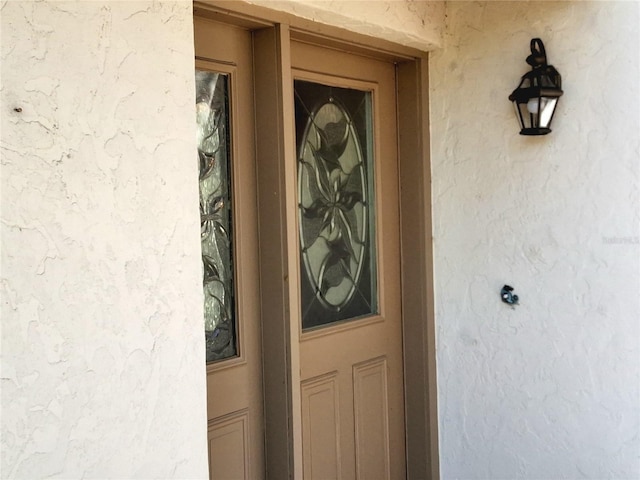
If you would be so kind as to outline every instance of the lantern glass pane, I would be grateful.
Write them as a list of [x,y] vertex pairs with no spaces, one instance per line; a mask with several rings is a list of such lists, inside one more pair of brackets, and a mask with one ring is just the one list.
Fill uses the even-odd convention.
[[513,103],[513,107],[516,112],[516,119],[518,120],[518,124],[522,130],[523,127],[524,129],[524,126],[522,124],[522,119],[520,115],[520,110],[518,107],[519,103],[514,101]]
[[548,128],[551,122],[558,98],[540,97],[540,123],[539,127],[544,128]]
[[528,128],[532,128],[535,124],[537,119],[535,115],[529,111],[528,103],[516,103],[517,107],[516,109],[516,113],[521,124],[521,129]]
[[521,119],[519,112],[518,104],[515,100],[514,102],[512,102],[514,107],[517,120],[519,124],[520,129],[524,128],[523,127]]

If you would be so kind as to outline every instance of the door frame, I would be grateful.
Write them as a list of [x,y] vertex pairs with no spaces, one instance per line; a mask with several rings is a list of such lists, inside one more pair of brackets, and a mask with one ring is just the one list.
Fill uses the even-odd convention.
[[194,14],[249,28],[253,32],[259,221],[260,268],[266,468],[266,477],[272,479],[302,478],[302,427],[300,397],[300,368],[297,341],[299,327],[295,321],[300,304],[298,286],[288,281],[298,276],[297,227],[297,170],[295,155],[294,120],[290,43],[295,40],[365,55],[396,63],[397,78],[402,304],[407,479],[439,479],[439,466],[434,308],[428,84],[428,57],[425,52],[307,20],[237,0],[207,0],[193,2]]

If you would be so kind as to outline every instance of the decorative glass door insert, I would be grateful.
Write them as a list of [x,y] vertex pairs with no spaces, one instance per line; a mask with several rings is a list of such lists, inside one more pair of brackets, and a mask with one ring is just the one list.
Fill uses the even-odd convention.
[[371,92],[337,87],[301,80],[294,80],[298,180],[299,226],[301,269],[302,327],[306,329],[345,320],[359,318],[377,313],[377,298],[373,172],[372,113]]
[[201,230],[201,244],[203,268],[204,310],[204,325],[206,344],[206,361],[211,362],[237,355],[236,323],[234,301],[233,257],[232,236],[229,114],[229,75],[210,71],[196,70],[196,107],[199,178]]

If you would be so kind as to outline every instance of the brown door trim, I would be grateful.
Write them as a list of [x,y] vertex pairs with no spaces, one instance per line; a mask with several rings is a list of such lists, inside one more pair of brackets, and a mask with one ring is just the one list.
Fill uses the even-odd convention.
[[[276,11],[263,6],[241,0],[194,0],[194,14],[201,16],[227,21],[246,28],[256,29],[274,26],[278,24],[288,25],[291,39],[341,49],[347,47],[349,52],[374,56],[383,60],[397,61],[410,60],[421,56],[425,53],[414,48],[394,43],[386,40],[352,32],[338,27],[321,24],[283,12]],[[266,1],[262,5],[269,5]]]
[[405,402],[407,441],[407,479],[439,479],[439,462],[434,308],[432,228],[428,85],[428,58],[424,56],[398,65],[398,96],[400,179],[401,243],[405,392]]
[[289,30],[285,25],[280,25],[254,31],[254,65],[255,71],[256,121],[257,160],[258,164],[260,266],[262,291],[263,375],[265,402],[265,445],[267,479],[302,478],[302,442],[299,387],[300,383],[299,354],[291,349],[296,348],[297,325],[292,325],[290,312],[297,308],[297,287],[290,285],[289,279],[296,278],[297,259],[296,238],[288,238],[287,232],[295,232],[287,223],[295,220],[295,186],[291,180],[295,175],[296,162],[290,145],[294,145],[293,130],[292,91]]

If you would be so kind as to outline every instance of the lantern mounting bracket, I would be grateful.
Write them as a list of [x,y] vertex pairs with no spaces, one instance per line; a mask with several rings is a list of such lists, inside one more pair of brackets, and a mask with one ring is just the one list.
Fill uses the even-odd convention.
[[546,53],[543,42],[539,38],[535,38],[531,40],[530,45],[531,55],[527,56],[526,63],[533,67],[546,66],[547,62]]

